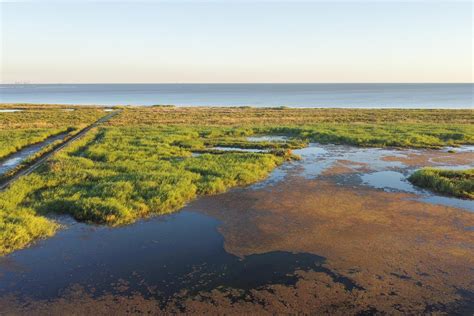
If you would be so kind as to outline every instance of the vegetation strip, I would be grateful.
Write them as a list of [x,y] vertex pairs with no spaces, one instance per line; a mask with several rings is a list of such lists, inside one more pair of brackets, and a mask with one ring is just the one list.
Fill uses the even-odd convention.
[[[19,112],[4,112],[0,113],[0,160],[26,147],[36,143],[42,142],[52,135],[79,130],[96,121],[104,115],[104,111],[99,108],[84,107],[78,108],[74,111],[65,111],[67,108],[59,106],[33,106],[15,105],[14,107],[22,110]],[[0,109],[9,106],[7,105],[0,105]]]
[[429,189],[433,191],[448,195],[470,199],[474,199],[474,169],[460,170],[451,170],[432,168],[425,168],[418,170],[409,177],[409,181],[418,186]]
[[36,169],[45,161],[55,153],[67,146],[71,142],[75,141],[83,136],[90,130],[100,124],[106,121],[118,113],[118,111],[109,114],[101,118],[97,121],[81,130],[75,134],[71,135],[73,137],[68,137],[64,138],[61,142],[51,144],[51,146],[47,146],[43,150],[39,152],[33,157],[10,172],[0,177],[0,191],[5,190],[12,182],[17,180],[21,176],[30,174],[32,172]]
[[40,157],[45,153],[49,152],[53,148],[57,146],[77,132],[78,131],[67,132],[58,134],[48,137],[45,141],[27,146],[8,156],[3,159],[0,163],[1,164],[0,169],[0,184],[3,179],[7,179],[13,175],[19,170],[23,168]]
[[[439,148],[446,146],[457,146],[465,144],[474,144],[474,110],[417,110],[385,109],[317,109],[273,108],[254,108],[246,107],[240,108],[168,107],[149,107],[125,108],[122,114],[109,123],[115,126],[151,126],[155,125],[180,126],[194,126],[207,127],[211,132],[213,128],[225,128],[234,129],[234,136],[261,134],[292,136],[291,139],[302,142],[311,142],[343,144],[368,147]],[[231,143],[238,140],[228,138],[228,146],[232,147]]]

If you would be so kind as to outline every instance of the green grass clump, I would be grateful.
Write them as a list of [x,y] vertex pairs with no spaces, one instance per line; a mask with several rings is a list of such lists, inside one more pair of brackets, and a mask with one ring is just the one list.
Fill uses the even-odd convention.
[[75,108],[74,111],[66,111],[67,107],[53,106],[48,107],[15,105],[8,106],[4,105],[2,107],[21,109],[21,112],[0,113],[0,160],[17,151],[29,145],[41,142],[51,136],[62,133],[77,131],[92,123],[106,114],[103,110],[96,108]]
[[419,170],[418,170],[409,177],[409,181],[418,186],[432,190],[436,192],[463,198],[474,199],[474,169],[462,170],[450,170],[431,168],[424,168]]
[[8,130],[0,130],[0,160],[17,151],[27,146],[32,144],[41,142],[45,140],[49,137],[58,134],[62,133],[67,132],[67,128],[59,129],[56,128],[52,129],[30,129]]
[[452,124],[425,124],[421,123],[413,124],[368,124],[364,123],[350,124],[346,124],[322,123],[322,124],[303,126],[283,126],[266,128],[267,133],[292,135],[293,137],[312,142],[339,144],[344,144],[367,147],[392,147],[415,148],[438,148],[446,146],[458,146],[464,144],[470,144],[474,143],[474,125]]
[[26,246],[34,240],[51,236],[58,229],[59,225],[52,221],[38,214],[35,210],[22,205],[23,200],[30,194],[43,185],[43,180],[38,175],[31,175],[26,178],[22,178],[11,185],[8,191],[0,192],[0,255],[8,253],[12,251]]

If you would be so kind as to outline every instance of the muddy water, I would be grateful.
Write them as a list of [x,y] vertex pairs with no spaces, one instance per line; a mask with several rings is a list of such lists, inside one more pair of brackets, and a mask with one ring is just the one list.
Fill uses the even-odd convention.
[[[291,175],[298,175],[307,179],[315,179],[321,176],[335,175],[334,183],[356,186],[368,187],[389,192],[404,192],[416,194],[415,199],[448,206],[457,207],[474,212],[474,201],[467,200],[437,195],[414,186],[407,180],[408,176],[419,168],[429,166],[447,169],[465,169],[474,168],[474,150],[473,146],[459,147],[456,154],[450,154],[442,151],[428,150],[399,150],[368,148],[358,148],[349,146],[331,145],[319,145],[313,144],[308,147],[293,152],[303,157],[302,162],[294,164]],[[407,160],[412,163],[407,165]]]
[[232,313],[240,312],[259,313],[311,312],[349,314],[382,312],[387,313],[424,313],[436,311],[472,314],[474,286],[474,202],[439,196],[412,186],[405,178],[419,166],[433,165],[463,168],[472,167],[474,155],[470,150],[453,153],[439,151],[364,149],[345,146],[311,144],[308,148],[295,151],[303,160],[285,164],[278,168],[265,180],[245,188],[235,189],[223,194],[198,199],[176,214],[153,218],[120,228],[97,227],[62,218],[67,228],[51,238],[5,257],[0,263],[0,304],[5,310],[26,314],[31,311],[62,314],[66,311],[99,312],[101,308],[147,312]]
[[4,174],[11,170],[15,168],[20,164],[31,156],[35,154],[45,147],[55,142],[56,141],[64,139],[69,133],[61,133],[48,138],[44,141],[39,143],[28,146],[14,153],[0,161],[0,175]]

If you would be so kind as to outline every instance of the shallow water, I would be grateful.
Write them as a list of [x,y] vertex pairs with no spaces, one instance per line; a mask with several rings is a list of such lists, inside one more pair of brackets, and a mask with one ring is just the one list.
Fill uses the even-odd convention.
[[285,252],[274,252],[240,258],[225,251],[223,247],[223,236],[217,232],[217,219],[186,209],[176,214],[157,217],[128,226],[117,228],[107,228],[71,222],[68,228],[60,232],[53,238],[41,242],[26,250],[17,252],[0,261],[0,275],[2,275],[0,286],[0,295],[17,292],[24,296],[40,299],[53,298],[73,285],[81,285],[88,289],[94,289],[95,294],[115,292],[126,293],[139,292],[144,295],[165,299],[183,290],[195,292],[223,286],[247,290],[268,284],[294,284],[297,278],[292,274],[296,269],[309,270],[325,270],[321,266],[325,258],[309,254],[297,254]]
[[247,137],[247,141],[252,142],[284,142],[288,140],[288,137],[286,136],[272,135],[262,135],[258,136],[251,136]]
[[393,171],[379,171],[373,173],[363,174],[361,177],[363,184],[376,188],[391,190],[407,192],[417,193],[418,191],[407,179],[405,175],[399,172]]
[[270,151],[266,149],[248,148],[232,147],[228,147],[216,146],[216,147],[209,148],[213,150],[224,151],[232,151],[241,152],[260,153],[268,152]]
[[62,133],[60,134],[51,136],[44,141],[39,143],[28,146],[12,154],[0,161],[0,175],[6,173],[11,170],[15,168],[20,164],[31,156],[38,152],[45,147],[55,142],[55,141],[64,139],[68,133]]
[[[406,165],[400,161],[388,161],[383,159],[387,157],[396,157],[405,158],[414,153],[422,154],[424,150],[416,150],[412,149],[400,150],[372,148],[361,148],[349,146],[333,145],[310,144],[310,147],[292,151],[302,156],[303,160],[294,164],[299,175],[308,179],[314,179],[322,175],[326,171],[335,166],[342,161],[344,166],[353,169],[353,173],[337,177],[338,183],[359,186],[366,186],[387,191],[416,193],[420,201],[460,208],[474,212],[474,201],[442,196],[414,186],[407,180],[408,176],[418,168]],[[451,169],[462,169],[474,168],[474,152],[472,162],[468,165],[448,165],[432,161],[433,167]],[[279,174],[276,180],[282,180],[286,177],[279,171],[275,171]],[[469,148],[458,147],[461,152],[469,152]]]
[[[410,195],[404,199],[425,202],[427,206],[438,204],[454,207],[460,212],[474,211],[474,201],[445,197],[412,186],[406,179],[417,167],[407,165],[400,161],[386,160],[387,156],[403,159],[414,153],[423,153],[423,150],[395,150],[331,145],[311,144],[306,148],[293,151],[302,156],[302,160],[286,163],[275,169],[265,180],[244,188],[236,188],[225,194],[198,199],[177,213],[140,221],[131,225],[113,228],[78,223],[68,217],[58,217],[67,227],[51,238],[39,242],[29,248],[14,252],[0,260],[0,296],[15,293],[20,297],[30,296],[34,299],[52,299],[62,296],[72,287],[79,285],[96,297],[104,293],[124,294],[139,293],[145,297],[152,297],[164,302],[181,292],[186,297],[215,289],[235,288],[249,294],[251,290],[277,284],[294,289],[300,278],[295,271],[317,271],[345,290],[365,291],[350,275],[344,276],[329,268],[325,255],[304,251],[300,244],[304,239],[291,243],[293,251],[272,249],[288,236],[299,236],[314,230],[303,226],[318,219],[311,217],[281,219],[282,215],[268,213],[274,208],[273,202],[282,193],[299,196],[300,182],[305,183],[305,190],[314,190],[303,195],[308,198],[320,192],[331,182],[344,193],[340,197],[353,193],[355,198],[361,194],[384,194],[379,207],[383,210],[388,203],[397,204],[399,191]],[[284,198],[274,206],[283,204],[284,214],[299,211],[304,202],[295,197],[290,200]],[[350,207],[351,203],[343,202],[334,197],[328,205],[334,206],[343,203],[342,209]],[[254,250],[249,254],[240,256],[237,250],[240,246]],[[346,234],[351,241],[350,226],[344,226],[339,234]],[[411,282],[409,277],[395,270],[395,275],[402,275],[399,282]],[[261,251],[263,237],[268,238],[269,250]],[[268,210],[258,211],[255,203],[267,205]],[[472,231],[472,226],[460,224],[466,232]],[[278,227],[281,232],[273,233],[270,227]],[[307,202],[313,206],[322,200]],[[295,232],[293,225],[300,221]],[[286,191],[279,191],[282,184]],[[395,202],[389,200],[392,193]],[[390,244],[380,246],[389,249]],[[332,199],[329,192],[325,198]],[[223,146],[223,150],[234,150]],[[230,225],[225,222],[231,217]],[[277,224],[280,219],[285,225]]]
[[462,152],[467,152],[474,153],[474,145],[464,145],[466,146],[456,147],[447,147],[443,148],[443,151],[447,151]]
[[458,208],[472,212],[474,212],[474,201],[470,200],[438,195],[425,191],[425,194],[422,194],[417,200],[433,204],[444,205]]
[[25,110],[19,109],[0,109],[0,113],[11,113],[24,111]]
[[383,171],[381,170],[400,168],[404,167],[403,163],[396,161],[385,161],[381,159],[386,156],[394,156],[405,157],[406,152],[387,149],[369,148],[361,148],[342,145],[333,145],[311,144],[307,147],[302,149],[293,150],[294,154],[300,155],[303,159],[298,165],[303,169],[300,174],[306,178],[315,178],[321,175],[321,173],[334,165],[338,161],[347,161],[349,167],[356,169],[362,169],[366,165],[370,165],[371,170]]

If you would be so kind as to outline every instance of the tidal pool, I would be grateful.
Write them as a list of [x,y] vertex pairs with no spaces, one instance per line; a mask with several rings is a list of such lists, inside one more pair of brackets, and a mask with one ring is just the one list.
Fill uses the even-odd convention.
[[[77,223],[67,218],[63,220],[67,227],[53,238],[39,242],[35,246],[14,253],[0,260],[0,296],[15,293],[31,299],[53,299],[74,286],[81,286],[97,295],[108,293],[139,293],[146,297],[151,297],[164,302],[179,292],[195,293],[220,287],[238,289],[246,291],[270,284],[294,285],[297,281],[295,270],[329,271],[323,267],[324,258],[313,254],[278,251],[240,257],[227,253],[223,247],[223,236],[217,231],[218,221],[212,217],[193,211],[189,207],[178,213],[141,221],[135,224],[118,228],[110,228]],[[349,279],[330,273],[334,280],[350,288],[357,287]]]
[[287,136],[277,135],[257,135],[255,136],[251,136],[247,137],[247,141],[252,142],[285,142],[289,139]]
[[447,151],[462,152],[467,152],[474,153],[474,145],[464,145],[466,146],[454,147],[447,147],[443,148],[443,151]]
[[270,151],[266,149],[248,148],[232,147],[228,147],[216,146],[209,149],[223,151],[229,151],[244,152],[261,153],[268,152]]
[[0,109],[0,113],[11,113],[24,111],[25,110],[19,109]]
[[145,313],[309,313],[313,312],[347,314],[399,313],[418,314],[433,312],[471,314],[474,310],[474,275],[472,271],[474,260],[474,202],[441,196],[412,186],[406,179],[416,168],[429,165],[466,166],[471,157],[465,154],[429,150],[429,158],[420,158],[426,151],[361,148],[346,146],[312,144],[306,148],[293,151],[302,156],[302,160],[285,163],[273,171],[267,179],[244,188],[236,188],[222,194],[197,198],[177,213],[143,220],[127,226],[112,228],[78,223],[67,217],[57,217],[66,227],[53,237],[6,256],[0,262],[0,305],[22,315],[35,310],[48,313],[83,310],[89,306],[91,311],[114,308],[118,311],[133,310]]
[[406,176],[402,173],[394,171],[376,171],[378,172],[363,174],[361,177],[364,185],[368,185],[377,188],[389,190],[418,193],[418,190],[408,181]]

